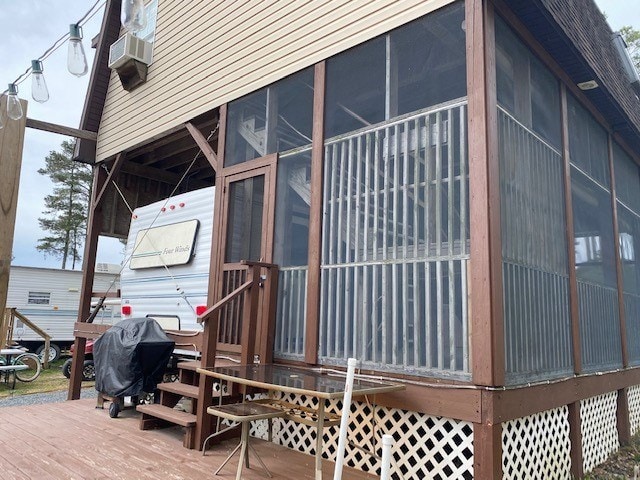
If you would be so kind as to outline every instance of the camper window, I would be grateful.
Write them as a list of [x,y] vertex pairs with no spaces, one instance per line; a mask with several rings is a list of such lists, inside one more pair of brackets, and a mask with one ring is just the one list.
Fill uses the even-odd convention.
[[28,297],[27,304],[44,305],[50,305],[50,292],[28,292]]

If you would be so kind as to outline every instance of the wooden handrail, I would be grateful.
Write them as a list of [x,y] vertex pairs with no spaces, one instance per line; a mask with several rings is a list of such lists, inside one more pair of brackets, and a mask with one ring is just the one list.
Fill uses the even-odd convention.
[[243,265],[259,267],[272,269],[275,268],[280,268],[277,264],[255,261],[241,260],[240,264]]
[[31,321],[25,316],[19,312],[18,312],[16,308],[11,308],[11,314],[15,317],[19,318],[23,323],[37,334],[43,338],[45,343],[43,352],[44,354],[43,358],[43,362],[44,368],[49,368],[49,360],[50,342],[51,336]]
[[253,280],[249,280],[237,288],[215,304],[204,312],[203,314],[197,317],[198,324],[208,320],[215,312],[233,300],[242,293],[253,285]]

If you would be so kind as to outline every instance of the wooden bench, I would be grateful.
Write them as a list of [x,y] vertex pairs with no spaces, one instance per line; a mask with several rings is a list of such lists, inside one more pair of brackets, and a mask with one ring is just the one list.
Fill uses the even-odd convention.
[[0,375],[3,374],[5,375],[5,382],[8,386],[10,374],[13,374],[13,380],[11,388],[12,390],[15,389],[16,379],[16,372],[21,370],[25,370],[29,368],[27,365],[21,364],[14,364],[10,365],[0,365]]

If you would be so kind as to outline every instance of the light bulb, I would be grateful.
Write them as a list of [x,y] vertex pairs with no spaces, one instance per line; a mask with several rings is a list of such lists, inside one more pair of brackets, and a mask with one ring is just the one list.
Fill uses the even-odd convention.
[[146,19],[144,5],[144,0],[122,0],[121,13],[121,23],[125,29],[132,33],[137,32],[145,28],[146,24]]
[[23,112],[20,100],[18,99],[17,94],[18,92],[17,87],[14,83],[10,83],[8,88],[7,105],[7,117],[14,120],[19,120],[23,116]]
[[46,102],[49,98],[49,94],[46,83],[43,73],[43,69],[42,62],[38,60],[32,60],[32,83],[31,88],[32,98],[36,101],[41,103]]
[[88,69],[87,61],[82,43],[82,34],[81,27],[76,24],[70,24],[70,37],[68,43],[68,51],[67,66],[70,73],[79,77],[84,75],[87,73]]

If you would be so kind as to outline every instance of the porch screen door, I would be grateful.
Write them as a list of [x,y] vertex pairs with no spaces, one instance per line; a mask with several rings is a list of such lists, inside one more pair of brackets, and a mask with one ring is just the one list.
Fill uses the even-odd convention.
[[[239,263],[243,260],[271,263],[273,246],[274,204],[275,190],[276,154],[260,159],[248,162],[225,169],[222,176],[223,192],[222,244],[220,251],[222,274],[219,278],[218,289],[220,299],[246,282],[246,268]],[[219,328],[218,348],[225,351],[240,352],[241,344],[243,304],[241,296],[221,312]],[[259,351],[258,346],[264,341],[262,325],[268,324],[269,309],[261,293],[255,351]]]

